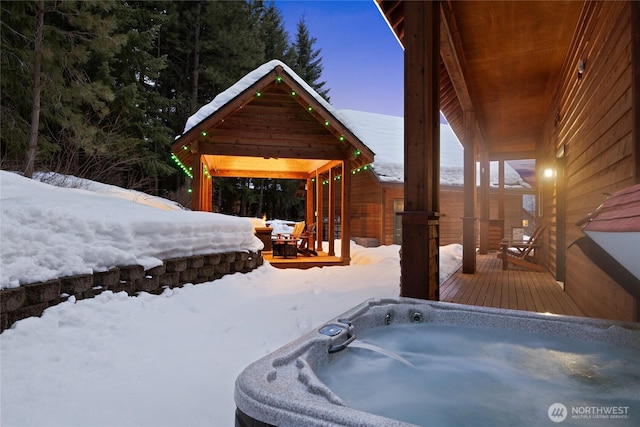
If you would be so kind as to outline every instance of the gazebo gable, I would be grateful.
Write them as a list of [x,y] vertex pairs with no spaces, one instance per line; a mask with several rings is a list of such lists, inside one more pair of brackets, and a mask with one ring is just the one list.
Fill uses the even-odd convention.
[[372,162],[374,154],[351,130],[336,111],[297,75],[283,63],[274,60],[258,68],[217,97],[189,119],[184,133],[172,145],[173,157],[183,168],[188,175],[197,156],[202,158],[211,176],[241,176],[303,179],[340,161],[349,161],[351,169],[361,168]]

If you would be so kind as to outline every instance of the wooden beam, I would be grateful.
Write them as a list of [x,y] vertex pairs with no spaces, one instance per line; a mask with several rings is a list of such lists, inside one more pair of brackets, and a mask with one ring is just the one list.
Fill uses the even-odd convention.
[[317,240],[317,245],[316,249],[320,251],[322,250],[323,228],[323,208],[324,210],[323,201],[323,191],[322,178],[319,173],[316,172],[315,182],[316,194],[316,220]]
[[193,159],[192,170],[193,178],[192,182],[191,195],[191,209],[194,211],[201,211],[202,209],[201,203],[202,193],[202,181],[203,177],[202,170],[202,165],[201,156],[194,153]]
[[335,176],[335,170],[330,168],[328,176],[328,231],[327,229],[328,236],[328,256],[335,256],[335,244],[334,240],[335,226],[334,222],[335,220],[335,212],[334,214],[335,206],[335,184],[334,180]]
[[[632,50],[631,54],[632,80],[632,121],[633,156],[635,157],[635,182],[640,184],[640,2],[635,1],[631,1],[631,10]],[[638,310],[640,310],[640,302],[638,302]]]
[[239,170],[235,169],[225,170],[218,169],[214,171],[210,170],[211,176],[218,177],[227,177],[250,178],[261,178],[284,179],[297,179],[301,180],[306,179],[309,175],[309,173],[304,171],[293,171],[289,172],[281,171],[248,170]]
[[489,223],[490,207],[489,203],[490,191],[490,165],[488,152],[482,149],[480,152],[480,236],[479,253],[484,254],[488,253],[489,247]]
[[476,202],[476,148],[474,132],[475,128],[475,116],[473,111],[465,111],[463,116],[465,133],[464,136],[466,142],[464,146],[464,206],[463,229],[463,273],[468,274],[474,274],[476,270],[476,218],[475,214]]
[[341,191],[341,259],[343,265],[350,265],[350,241],[351,233],[350,229],[351,207],[351,161],[348,159],[344,159],[342,166],[342,178],[340,179]]
[[[305,216],[307,224],[311,224],[315,222],[315,212],[314,205],[315,207],[314,192],[314,183],[311,177],[308,177],[306,181],[306,216]],[[309,238],[308,247],[311,249],[315,247],[316,236],[311,235]],[[318,231],[316,223],[316,235]]]
[[[257,149],[256,145],[218,142],[200,142],[199,147],[199,153],[207,155],[218,155],[239,156],[277,158],[319,159],[328,160],[341,160],[344,156],[345,151],[339,147],[299,145],[295,146],[289,145],[279,145],[261,146]],[[255,142],[259,145],[262,142]]]
[[504,221],[505,217],[505,164],[504,160],[500,160],[498,164],[499,164],[499,176],[498,197],[498,201],[499,205],[498,210],[498,218]]
[[438,1],[424,2],[405,2],[404,34],[405,56],[405,101],[404,140],[405,180],[404,184],[405,210],[402,214],[402,225],[403,229],[400,296],[435,300],[439,299],[438,249],[439,217],[439,114],[440,18],[440,6]]
[[443,1],[441,4],[441,36],[440,53],[454,88],[455,92],[463,111],[469,111],[473,110],[473,104],[468,82],[465,72],[467,67],[461,40],[453,12],[449,1]]
[[324,174],[328,172],[332,169],[338,167],[342,167],[343,162],[338,160],[334,161],[329,162],[321,167],[317,169],[317,173],[320,174]]

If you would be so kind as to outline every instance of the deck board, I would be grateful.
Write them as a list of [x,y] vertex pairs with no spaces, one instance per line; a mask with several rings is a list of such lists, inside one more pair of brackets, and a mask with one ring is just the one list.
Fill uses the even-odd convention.
[[475,274],[463,274],[460,269],[449,278],[440,288],[440,300],[445,301],[473,305],[567,315],[582,316],[584,315],[574,302],[557,283],[551,274],[547,272],[534,272],[521,267],[510,265],[508,270],[502,270],[502,260],[498,259],[494,252],[484,255],[477,254],[477,268]]

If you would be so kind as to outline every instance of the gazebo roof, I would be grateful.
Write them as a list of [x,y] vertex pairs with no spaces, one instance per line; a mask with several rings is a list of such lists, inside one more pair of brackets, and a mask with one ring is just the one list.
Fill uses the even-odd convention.
[[352,131],[338,112],[294,72],[282,62],[273,60],[254,70],[202,108],[187,121],[184,132],[172,145],[172,153],[182,165],[193,165],[193,155],[203,155],[210,176],[256,177],[305,179],[316,172],[322,173],[346,160],[351,160],[352,169],[362,168],[373,162],[374,154]]

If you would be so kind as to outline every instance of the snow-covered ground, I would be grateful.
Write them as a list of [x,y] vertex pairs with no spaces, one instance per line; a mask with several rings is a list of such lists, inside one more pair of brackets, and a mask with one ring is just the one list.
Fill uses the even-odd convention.
[[[370,297],[396,297],[399,292],[399,246],[364,248],[351,243],[352,262],[350,266],[299,270],[280,270],[266,264],[250,273],[229,275],[217,281],[169,290],[158,296],[143,293],[136,297],[106,292],[93,299],[66,302],[46,310],[41,318],[24,319],[0,335],[0,424],[4,426],[233,426],[235,404],[233,398],[235,377],[250,363]],[[0,219],[2,287],[9,287],[62,275],[84,273],[124,263],[158,264],[159,259],[220,250],[257,249],[262,244],[253,235],[251,220],[184,210],[168,201],[96,183],[80,182],[74,189],[55,187],[2,171],[0,175]],[[461,265],[461,246],[455,244],[441,249],[441,281]]]

